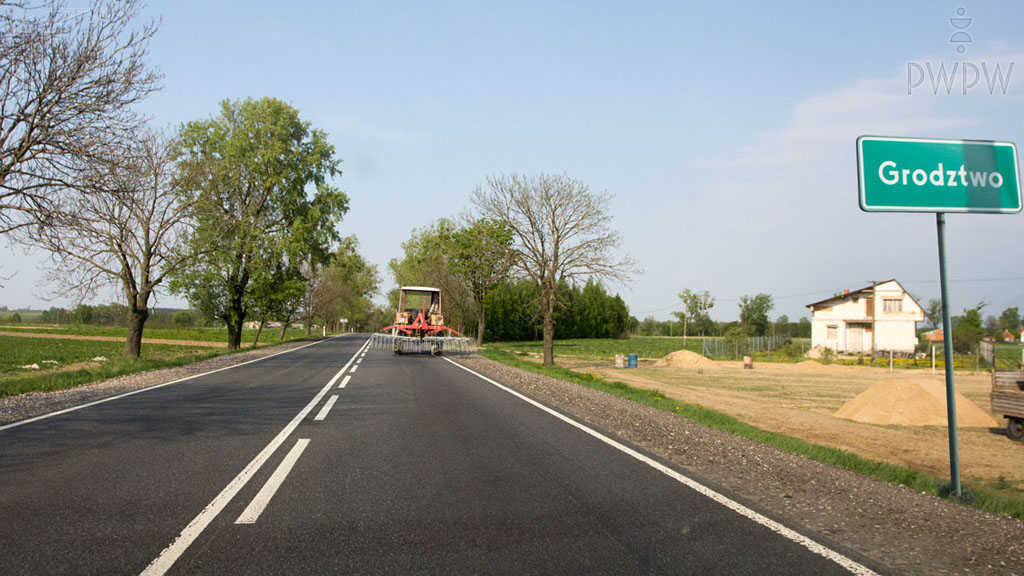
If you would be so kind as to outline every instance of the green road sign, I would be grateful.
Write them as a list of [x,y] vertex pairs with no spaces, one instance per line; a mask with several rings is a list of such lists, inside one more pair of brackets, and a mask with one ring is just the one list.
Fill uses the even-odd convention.
[[943,140],[862,136],[857,139],[860,203],[861,210],[872,212],[907,212],[1016,213],[1022,210],[1020,182],[1016,146],[1009,142],[962,140]]

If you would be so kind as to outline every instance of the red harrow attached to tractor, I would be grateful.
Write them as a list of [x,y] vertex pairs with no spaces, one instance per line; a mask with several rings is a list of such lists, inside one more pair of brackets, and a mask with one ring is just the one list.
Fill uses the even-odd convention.
[[463,337],[460,333],[444,325],[444,320],[440,290],[435,288],[410,286],[400,288],[399,302],[395,323],[372,337],[371,345],[376,348],[385,349],[389,348],[397,354],[408,352],[422,352],[428,349],[434,356],[446,352],[465,352],[472,351],[472,339]]

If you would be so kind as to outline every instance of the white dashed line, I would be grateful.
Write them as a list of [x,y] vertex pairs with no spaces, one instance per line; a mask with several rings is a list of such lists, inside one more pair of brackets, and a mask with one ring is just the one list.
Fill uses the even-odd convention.
[[320,411],[314,419],[316,421],[320,421],[324,420],[340,396],[336,395],[332,395],[324,405]]
[[345,376],[342,380],[342,381],[338,387],[341,388],[345,388],[349,382],[351,378],[351,376]]
[[310,441],[309,439],[299,439],[295,445],[271,476],[263,487],[236,521],[235,524],[251,524],[255,523],[285,479]]
[[368,339],[345,365],[271,442],[211,501],[153,561],[141,574],[141,576],[161,576],[167,573],[178,559],[245,485],[259,469],[284,442],[348,369],[358,354],[369,345]]

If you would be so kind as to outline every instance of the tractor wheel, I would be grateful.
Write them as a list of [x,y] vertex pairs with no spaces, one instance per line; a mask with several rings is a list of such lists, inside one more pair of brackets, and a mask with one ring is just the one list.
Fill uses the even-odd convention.
[[435,356],[441,355],[443,350],[442,348],[442,344],[438,342],[434,342],[431,347],[431,354]]
[[1007,425],[1007,434],[1010,439],[1019,442],[1024,441],[1024,419],[1021,418],[1009,417]]
[[394,355],[395,354],[401,354],[402,352],[401,342],[396,339],[397,340],[393,341],[393,346],[392,346]]

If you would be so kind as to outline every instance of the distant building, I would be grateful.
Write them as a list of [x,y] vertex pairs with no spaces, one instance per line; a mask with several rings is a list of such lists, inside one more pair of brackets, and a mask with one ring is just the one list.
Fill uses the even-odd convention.
[[821,346],[842,353],[869,353],[876,351],[913,352],[917,348],[916,323],[924,320],[926,314],[918,302],[895,280],[888,280],[854,291],[845,290],[843,294],[808,305],[812,313],[812,346]]
[[1016,342],[1016,338],[1015,333],[1007,329],[1002,335],[1003,341],[1007,343],[1011,343]]
[[926,340],[932,343],[943,342],[944,338],[944,331],[941,328],[922,333],[922,337]]

